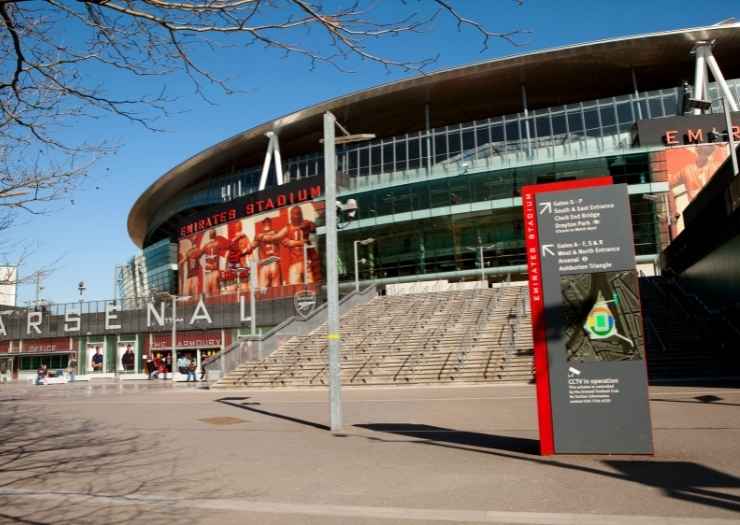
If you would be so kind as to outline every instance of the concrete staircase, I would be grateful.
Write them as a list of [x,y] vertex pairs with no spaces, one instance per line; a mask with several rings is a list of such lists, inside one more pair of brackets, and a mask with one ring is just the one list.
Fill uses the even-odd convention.
[[[353,308],[341,318],[342,348],[341,356],[342,382],[346,385],[395,385],[466,382],[532,381],[532,338],[526,286],[515,284],[495,288],[377,297],[365,305]],[[269,357],[261,361],[242,364],[216,384],[213,388],[256,387],[291,387],[322,386],[327,384],[327,357],[326,324],[306,335],[291,338]]]
[[686,378],[740,377],[740,355],[734,350],[738,347],[735,342],[737,336],[719,326],[704,312],[690,304],[679,290],[669,279],[659,277],[641,278],[640,287],[646,337],[646,352],[650,380],[666,380]]

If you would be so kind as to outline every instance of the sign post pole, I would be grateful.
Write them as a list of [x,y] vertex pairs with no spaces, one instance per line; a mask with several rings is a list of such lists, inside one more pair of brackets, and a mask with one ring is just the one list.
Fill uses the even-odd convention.
[[341,384],[341,372],[339,358],[341,345],[339,327],[338,271],[337,266],[338,253],[337,244],[337,208],[335,132],[336,118],[329,112],[325,112],[323,120],[324,144],[324,157],[326,237],[327,308],[328,346],[330,402],[330,428],[333,433],[341,433],[342,425]]

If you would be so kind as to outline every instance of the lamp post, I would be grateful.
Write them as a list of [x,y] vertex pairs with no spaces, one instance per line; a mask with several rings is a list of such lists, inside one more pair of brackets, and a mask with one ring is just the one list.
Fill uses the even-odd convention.
[[358,249],[358,245],[367,246],[375,241],[374,237],[361,240],[356,240],[353,242],[354,260],[355,289],[356,293],[360,291],[359,280],[359,272]]
[[484,254],[484,250],[495,248],[497,244],[490,245],[486,247],[481,244],[476,247],[466,247],[466,249],[473,251],[477,251],[479,256],[480,263],[481,277],[481,281],[484,282],[486,281],[485,273]]
[[[339,358],[341,345],[339,329],[339,292],[337,262],[338,258],[336,164],[336,144],[368,140],[375,138],[374,134],[350,135],[337,121],[333,113],[326,111],[323,118],[324,174],[325,178],[326,250],[326,258],[327,312],[330,407],[330,427],[332,433],[340,433],[342,426],[341,391],[341,372]],[[336,138],[335,133],[336,126],[340,128],[344,136]]]

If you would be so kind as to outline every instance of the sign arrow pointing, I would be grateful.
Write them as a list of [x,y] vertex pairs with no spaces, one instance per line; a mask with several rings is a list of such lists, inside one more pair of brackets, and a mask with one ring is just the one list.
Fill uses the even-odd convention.
[[539,204],[541,208],[540,211],[540,215],[543,215],[545,212],[552,213],[552,202],[550,201],[546,201]]
[[547,255],[549,255],[554,256],[555,254],[553,250],[552,251],[553,244],[543,244],[541,247],[543,257]]

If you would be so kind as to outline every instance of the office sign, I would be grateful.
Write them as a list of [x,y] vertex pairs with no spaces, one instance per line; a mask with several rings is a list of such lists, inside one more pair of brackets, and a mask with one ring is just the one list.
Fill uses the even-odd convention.
[[627,185],[611,185],[611,179],[607,177],[524,187],[523,198],[533,324],[541,447],[541,453],[603,453],[650,454],[653,450],[648,398],[643,329]]

